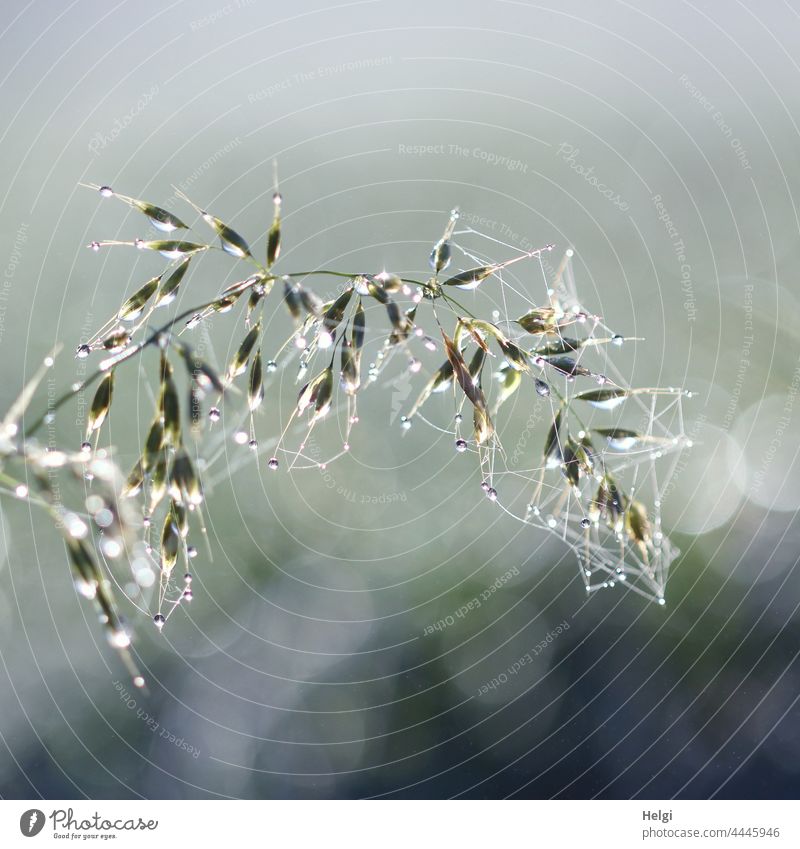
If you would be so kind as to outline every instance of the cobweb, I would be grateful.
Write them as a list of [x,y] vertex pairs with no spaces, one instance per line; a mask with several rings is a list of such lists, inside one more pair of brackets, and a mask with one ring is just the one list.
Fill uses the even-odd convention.
[[[556,432],[558,447],[551,459],[523,469],[508,461],[518,459],[519,447],[509,457],[498,435],[481,458],[485,491],[509,516],[559,537],[574,552],[587,594],[621,585],[663,605],[670,566],[680,553],[663,530],[661,508],[680,463],[681,453],[691,445],[684,428],[683,401],[692,394],[674,387],[632,389],[608,353],[609,345],[615,348],[642,339],[628,339],[618,334],[584,306],[577,289],[573,264],[574,251],[569,247],[555,269],[547,261],[547,253],[537,255],[542,281],[539,299],[512,281],[504,270],[497,271],[501,308],[494,311],[494,320],[514,314],[508,305],[512,296],[532,308],[543,302],[558,303],[565,314],[579,315],[585,341],[575,357],[576,364],[602,351],[602,374],[597,375],[599,383],[627,391],[626,396],[591,405],[602,409],[607,430],[609,412],[625,403],[627,418],[635,417],[637,437],[610,439],[593,456],[593,474],[581,475],[575,483],[565,480],[561,431]],[[610,471],[630,498],[647,499],[650,530],[646,542],[632,541],[624,526],[601,522],[592,507],[599,482]],[[543,422],[550,426],[563,406],[578,424],[577,440],[583,440],[589,431],[586,414],[578,418],[571,404],[578,392],[576,378],[563,376],[562,403],[549,394],[544,401],[549,407]],[[493,250],[526,252],[489,234],[468,227],[454,232],[454,237],[470,236],[491,243]],[[492,262],[489,256],[455,241],[454,246],[472,263],[483,266]],[[507,492],[528,495],[527,499],[505,497]],[[519,501],[525,501],[524,511],[514,510]],[[565,334],[557,327],[556,336],[563,341]]]
[[[324,270],[295,281],[292,274],[281,279],[294,328],[273,352],[264,351],[263,390],[275,397],[275,380],[302,385],[299,400],[278,432],[263,433],[260,402],[247,406],[226,404],[223,417],[214,405],[193,460],[208,490],[248,463],[263,460],[270,471],[321,469],[349,454],[351,440],[367,436],[374,423],[360,424],[358,397],[372,386],[429,383],[393,426],[408,430],[416,420],[452,438],[455,450],[477,460],[484,496],[515,520],[553,534],[574,552],[587,593],[622,586],[663,605],[669,569],[679,552],[662,529],[661,507],[679,465],[681,452],[691,444],[684,431],[683,400],[690,394],[674,387],[631,388],[610,355],[621,346],[642,341],[618,334],[581,299],[576,284],[573,249],[566,249],[556,267],[550,263],[551,247],[527,251],[471,227],[455,228],[460,218],[455,210],[431,257],[435,276],[426,282],[385,273],[346,275],[328,302],[313,292]],[[159,627],[192,592],[189,564],[199,551],[184,540],[181,545],[185,573],[163,569],[163,543],[154,532],[160,520],[145,511],[144,550],[134,559],[125,594],[142,609],[156,608]],[[358,314],[371,332],[355,390],[335,365],[355,339]],[[472,308],[477,309],[493,296],[491,319],[480,320],[458,301],[460,276],[489,269]],[[204,333],[203,348],[216,360],[205,322],[193,317],[178,335]],[[441,283],[438,276],[451,260],[436,268],[433,259],[444,243],[457,274]],[[444,351],[448,358],[433,376],[426,374],[423,361]],[[537,403],[521,431],[513,410],[527,409],[532,393]],[[243,319],[247,333],[261,327],[262,299],[257,318],[248,310]],[[149,563],[160,577],[149,589],[140,579]],[[208,551],[205,522],[199,507],[190,506]],[[331,310],[349,290],[342,313],[332,323]],[[455,380],[453,362],[459,362],[470,377]],[[542,281],[531,287],[528,274],[533,264]],[[304,316],[287,301],[302,296]],[[441,400],[453,410],[443,423]],[[252,278],[225,290],[250,286]],[[316,439],[324,426],[327,438]],[[523,327],[525,316],[536,320]]]

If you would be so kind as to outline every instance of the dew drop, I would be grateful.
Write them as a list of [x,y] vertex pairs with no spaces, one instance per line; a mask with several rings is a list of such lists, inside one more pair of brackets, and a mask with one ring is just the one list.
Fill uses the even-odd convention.
[[462,423],[463,418],[462,414],[458,413],[454,416],[454,421],[458,424]]
[[192,581],[192,577],[191,573],[188,572],[184,574],[184,582],[189,585]]
[[422,362],[414,357],[409,360],[409,370],[413,373],[417,373],[421,370],[422,366]]
[[612,335],[612,344],[619,347],[623,345],[624,341],[624,337],[618,334]]
[[101,541],[100,547],[103,553],[109,558],[113,559],[120,556],[122,552],[122,546],[116,539],[106,538]]
[[23,498],[27,497],[29,491],[27,486],[23,484],[19,484],[15,489],[15,495],[19,498]]
[[120,649],[129,647],[131,642],[130,636],[122,629],[113,631],[109,638],[112,645],[115,647]]
[[94,252],[98,252],[100,249],[100,243],[97,241],[92,241],[89,246]]
[[664,606],[665,604],[665,600],[664,598],[660,598],[658,599],[658,603],[660,606]]
[[114,520],[114,515],[111,510],[106,507],[104,507],[94,513],[94,519],[99,528],[106,528],[110,526]]
[[496,501],[497,499],[497,493],[496,489],[490,487],[487,491],[487,495],[490,500],[492,501]]
[[242,445],[246,444],[248,441],[248,436],[247,432],[243,431],[237,431],[234,435],[234,440],[237,444]]
[[80,448],[82,452],[87,453],[91,451],[91,443],[87,441],[86,441],[81,444]]
[[480,486],[483,491],[488,493],[490,486],[488,482],[487,481],[483,481]]
[[258,446],[258,443],[256,439],[250,439],[248,444],[250,449],[255,450],[257,450]]
[[76,580],[74,584],[76,591],[83,597],[89,599],[93,599],[96,597],[97,587],[96,583],[80,580]]
[[270,360],[266,365],[266,370],[269,372],[275,372],[277,369],[277,364],[274,360]]
[[146,528],[150,526],[151,522],[150,516],[148,515],[144,515],[142,520],[143,526],[144,527]]
[[159,613],[153,616],[153,621],[155,625],[159,631],[163,628],[166,621],[165,618],[162,614]]
[[550,529],[554,528],[557,526],[557,522],[554,516],[550,515],[547,519],[547,524]]
[[138,249],[143,249],[145,244],[144,240],[140,238],[136,238],[135,240],[134,238],[134,246]]
[[273,471],[277,470],[279,465],[278,458],[272,457],[268,462],[268,468]]
[[551,391],[549,386],[546,382],[542,380],[537,378],[535,381],[535,388],[538,395],[542,397],[548,397]]
[[186,588],[183,593],[183,597],[187,602],[191,602],[191,601],[193,597],[192,589]]
[[409,430],[411,427],[411,422],[409,418],[405,416],[401,416],[401,427],[405,430]]
[[107,198],[113,196],[113,190],[110,186],[104,185],[99,188],[99,193],[102,197]]
[[198,553],[196,547],[192,546],[188,546],[187,549],[187,554],[188,558],[192,559],[196,557]]
[[76,351],[76,357],[83,359],[89,356],[91,350],[89,345],[84,343],[84,344],[79,345]]
[[455,444],[456,450],[460,453],[464,453],[467,449],[467,442],[462,438],[456,440]]
[[145,679],[141,676],[138,675],[133,678],[133,683],[135,687],[139,688],[143,688],[145,685]]
[[208,417],[211,422],[215,422],[219,421],[220,417],[220,410],[216,407],[211,407],[208,412]]
[[587,518],[583,518],[580,520],[580,524],[583,529],[587,529],[590,527],[591,523],[589,519]]

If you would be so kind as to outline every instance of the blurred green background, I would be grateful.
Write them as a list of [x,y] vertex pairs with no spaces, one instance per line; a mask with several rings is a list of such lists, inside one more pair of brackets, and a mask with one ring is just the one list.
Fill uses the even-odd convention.
[[[401,439],[396,411],[442,356],[427,353],[412,390],[397,369],[363,398],[351,455],[328,471],[270,475],[229,439],[209,472],[208,519],[214,563],[203,553],[195,563],[194,601],[160,633],[129,611],[151,691],[128,702],[129,683],[87,605],[74,593],[58,533],[23,504],[3,500],[0,529],[0,793],[6,797],[471,797],[797,796],[800,764],[798,521],[798,176],[798,13],[784,3],[561,2],[554,9],[529,2],[298,2],[290,5],[248,0],[11,3],[0,39],[1,183],[0,400],[6,406],[55,341],[67,346],[37,402],[81,376],[70,350],[162,264],[124,249],[96,254],[84,248],[91,239],[148,236],[140,216],[77,185],[94,181],[175,209],[174,185],[243,232],[260,251],[271,216],[274,158],[285,203],[283,271],[320,267],[425,272],[428,253],[454,204],[475,229],[513,246],[574,245],[576,278],[584,303],[621,333],[648,339],[614,353],[622,373],[636,385],[683,385],[697,393],[686,407],[686,429],[695,442],[664,503],[665,523],[684,553],[674,567],[664,609],[616,589],[586,599],[573,554],[560,542],[513,521],[481,495],[476,465],[454,453],[451,438],[419,424]],[[152,366],[118,393],[109,434],[127,468],[150,413]],[[204,300],[237,277],[225,258],[206,257],[191,278],[182,305]],[[257,429],[265,445],[294,400],[293,367],[276,375]],[[570,627],[508,683],[480,696],[479,689],[565,621]],[[424,633],[513,567],[519,571],[478,610],[433,634]],[[204,342],[214,362],[223,363],[241,336],[241,324],[221,316]],[[66,445],[81,441],[77,408],[66,407],[51,434]],[[512,281],[526,292],[542,292],[538,267],[519,264]],[[510,411],[512,441],[532,413],[528,394]],[[500,290],[488,286],[463,300],[490,314]],[[288,326],[275,298],[266,330],[277,343]],[[470,236],[469,246],[503,260],[510,250]],[[339,439],[331,429],[318,433],[323,448]]]

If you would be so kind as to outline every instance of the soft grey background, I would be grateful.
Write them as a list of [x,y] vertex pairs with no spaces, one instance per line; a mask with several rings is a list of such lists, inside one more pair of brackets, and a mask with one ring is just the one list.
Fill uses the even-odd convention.
[[[251,464],[226,475],[241,450],[232,445],[218,462],[208,508],[215,563],[198,561],[191,616],[177,614],[161,637],[140,620],[136,646],[152,692],[130,709],[113,686],[125,676],[72,587],[58,536],[40,516],[6,500],[0,538],[0,793],[12,797],[469,795],[474,796],[796,796],[798,763],[798,506],[798,229],[800,14],[792,3],[528,2],[152,2],[7,2],[0,42],[0,261],[0,400],[7,404],[54,341],[66,343],[55,373],[62,385],[76,379],[71,347],[110,314],[156,262],[124,251],[94,254],[83,247],[92,239],[147,235],[141,217],[78,186],[81,181],[108,183],[128,194],[167,204],[176,185],[243,231],[260,250],[271,213],[272,161],[277,157],[285,208],[284,269],[385,267],[423,274],[428,252],[455,203],[479,228],[510,244],[576,246],[576,272],[585,302],[621,332],[648,338],[617,353],[620,368],[636,384],[684,385],[696,391],[686,426],[697,442],[664,510],[683,550],[663,610],[630,595],[599,593],[588,606],[569,550],[503,517],[479,492],[475,467],[456,461],[450,440],[420,426],[400,440],[391,387],[377,388],[364,406],[352,457],[332,468],[333,483],[314,472],[269,477]],[[535,665],[497,692],[477,698],[476,691],[565,619],[572,626]],[[435,637],[422,633],[515,564],[521,572],[483,608]],[[113,442],[125,445],[151,414],[134,374],[112,426]],[[233,278],[229,263],[210,257],[186,297],[201,301]],[[276,382],[260,429],[265,440],[295,392],[289,380]],[[208,343],[221,362],[237,338],[233,323],[220,321]],[[65,444],[81,439],[69,407],[53,432]],[[141,711],[199,752],[197,757],[154,734]],[[578,164],[614,191],[612,203],[575,169]],[[541,278],[518,265],[517,286],[541,286]],[[653,198],[659,195],[677,231],[670,235]],[[487,313],[494,306],[489,292],[474,299]],[[502,260],[507,249],[471,242]],[[523,427],[529,411],[518,405],[513,420]]]

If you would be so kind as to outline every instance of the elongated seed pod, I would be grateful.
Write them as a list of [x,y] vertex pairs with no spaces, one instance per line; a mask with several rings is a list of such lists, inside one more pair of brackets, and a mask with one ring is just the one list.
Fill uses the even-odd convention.
[[458,348],[448,336],[442,331],[446,353],[453,367],[453,373],[463,391],[474,407],[474,427],[476,443],[480,445],[484,443],[494,434],[494,428],[487,409],[484,395],[480,386],[474,379],[467,364]]
[[122,245],[144,250],[156,251],[168,259],[176,259],[209,249],[208,245],[179,240],[153,240],[149,241],[138,239],[134,241],[124,241],[110,240],[92,243],[91,247],[97,249],[104,246],[113,246]]
[[161,275],[150,279],[125,301],[118,311],[117,318],[123,321],[132,321],[138,318],[142,313],[147,303],[156,291],[161,280]]
[[188,536],[189,530],[189,512],[186,507],[185,503],[172,501],[170,505],[170,511],[172,512],[174,521],[181,538],[184,539]]
[[179,449],[174,457],[169,479],[169,491],[171,498],[175,501],[195,506],[200,504],[203,499],[202,489],[199,478],[188,454],[185,449]]
[[641,502],[635,500],[631,500],[626,509],[625,518],[625,528],[630,538],[639,546],[640,550],[644,553],[652,541],[652,528],[647,514],[647,510]]
[[243,373],[246,368],[248,361],[253,349],[261,334],[261,325],[259,321],[246,335],[228,366],[227,375],[228,383],[236,377]]
[[198,206],[182,192],[178,191],[177,195],[192,206],[195,210],[214,231],[219,238],[222,249],[236,258],[250,257],[250,250],[244,238],[223,221]]
[[579,486],[581,471],[580,464],[577,452],[577,446],[574,440],[569,436],[565,441],[562,451],[562,473],[570,484],[574,487]]
[[267,267],[271,268],[278,258],[280,254],[281,244],[281,215],[282,197],[280,193],[276,192],[273,196],[273,203],[274,211],[272,224],[268,232],[267,239]]
[[89,187],[99,190],[103,197],[115,197],[145,215],[155,228],[164,232],[172,232],[178,229],[187,229],[187,225],[182,222],[176,215],[162,208],[148,202],[117,193],[108,186],[93,186]]
[[112,353],[118,352],[124,349],[129,343],[131,336],[131,332],[124,328],[119,328],[107,336],[102,343],[104,349]]
[[87,436],[101,427],[107,416],[113,399],[114,373],[112,370],[102,378],[93,398],[87,418]]
[[592,376],[591,370],[577,363],[576,359],[566,356],[553,357],[542,358],[543,363],[561,373],[569,378],[573,378],[579,376]]
[[180,534],[176,525],[173,514],[169,511],[165,519],[161,535],[161,544],[160,559],[162,572],[166,575],[170,575],[177,561],[178,555],[180,548]]
[[335,330],[344,318],[345,311],[351,299],[354,290],[351,285],[338,296],[323,314],[323,326],[329,332]]
[[315,409],[314,421],[326,414],[330,406],[333,387],[333,375],[332,368],[328,367],[319,374],[311,381],[304,386],[298,396],[297,409],[298,414],[303,412],[308,406],[314,405]]
[[354,348],[358,351],[363,347],[365,336],[365,322],[366,324],[365,311],[360,299],[353,319],[352,342]]
[[360,386],[360,352],[356,350],[353,344],[350,340],[346,339],[342,342],[341,353],[341,368],[340,383],[345,393],[349,395],[355,395]]
[[500,387],[492,409],[492,416],[496,417],[497,413],[500,408],[518,389],[522,381],[522,376],[521,372],[508,366],[508,364],[504,364],[496,374]]
[[163,281],[154,301],[154,307],[158,307],[165,306],[175,300],[180,285],[188,269],[191,260],[191,256],[185,256],[169,275]]
[[498,266],[494,265],[478,267],[461,272],[449,278],[442,283],[443,286],[452,286],[463,289],[470,290],[475,288],[497,270]]
[[405,419],[410,421],[425,402],[429,398],[431,394],[444,391],[451,384],[453,377],[453,366],[449,359],[440,366],[423,388]]
[[625,451],[634,448],[637,444],[645,439],[643,435],[635,431],[623,428],[598,428],[600,429],[593,429],[607,440],[609,447],[616,450]]
[[531,368],[528,353],[513,342],[508,340],[504,341],[499,341],[498,343],[507,361],[512,368],[522,372],[530,372]]
[[159,407],[164,427],[164,443],[176,447],[181,444],[181,410],[178,398],[178,391],[172,378],[172,369],[165,358],[162,362],[161,381],[161,396],[159,400]]
[[248,405],[251,412],[259,408],[264,398],[263,375],[261,349],[259,348],[253,358],[250,369],[248,392]]
[[301,304],[308,314],[314,316],[319,316],[322,311],[323,303],[319,297],[314,292],[307,288],[302,286],[298,286],[298,291]]
[[144,484],[144,473],[143,460],[140,458],[134,465],[128,475],[120,493],[122,497],[134,497],[140,493]]
[[559,407],[557,411],[547,435],[543,451],[545,462],[555,458],[559,464],[561,461],[561,427],[563,419],[563,407]]
[[579,393],[574,396],[576,400],[582,400],[599,409],[610,410],[623,403],[630,394],[629,391],[619,387],[610,387],[605,389],[593,390]]
[[434,246],[429,257],[429,263],[435,274],[437,275],[449,266],[451,257],[451,248],[450,241],[457,221],[459,217],[459,210],[456,208],[451,211],[449,220],[442,237]]
[[302,313],[302,303],[297,286],[287,277],[284,282],[284,301],[290,314],[295,321],[299,321]]
[[154,420],[151,425],[146,438],[142,458],[143,470],[148,473],[154,466],[163,451],[165,441],[164,428],[162,418],[159,414]]
[[165,495],[167,489],[168,467],[166,452],[162,451],[160,455],[157,459],[150,477],[148,512],[152,515]]

